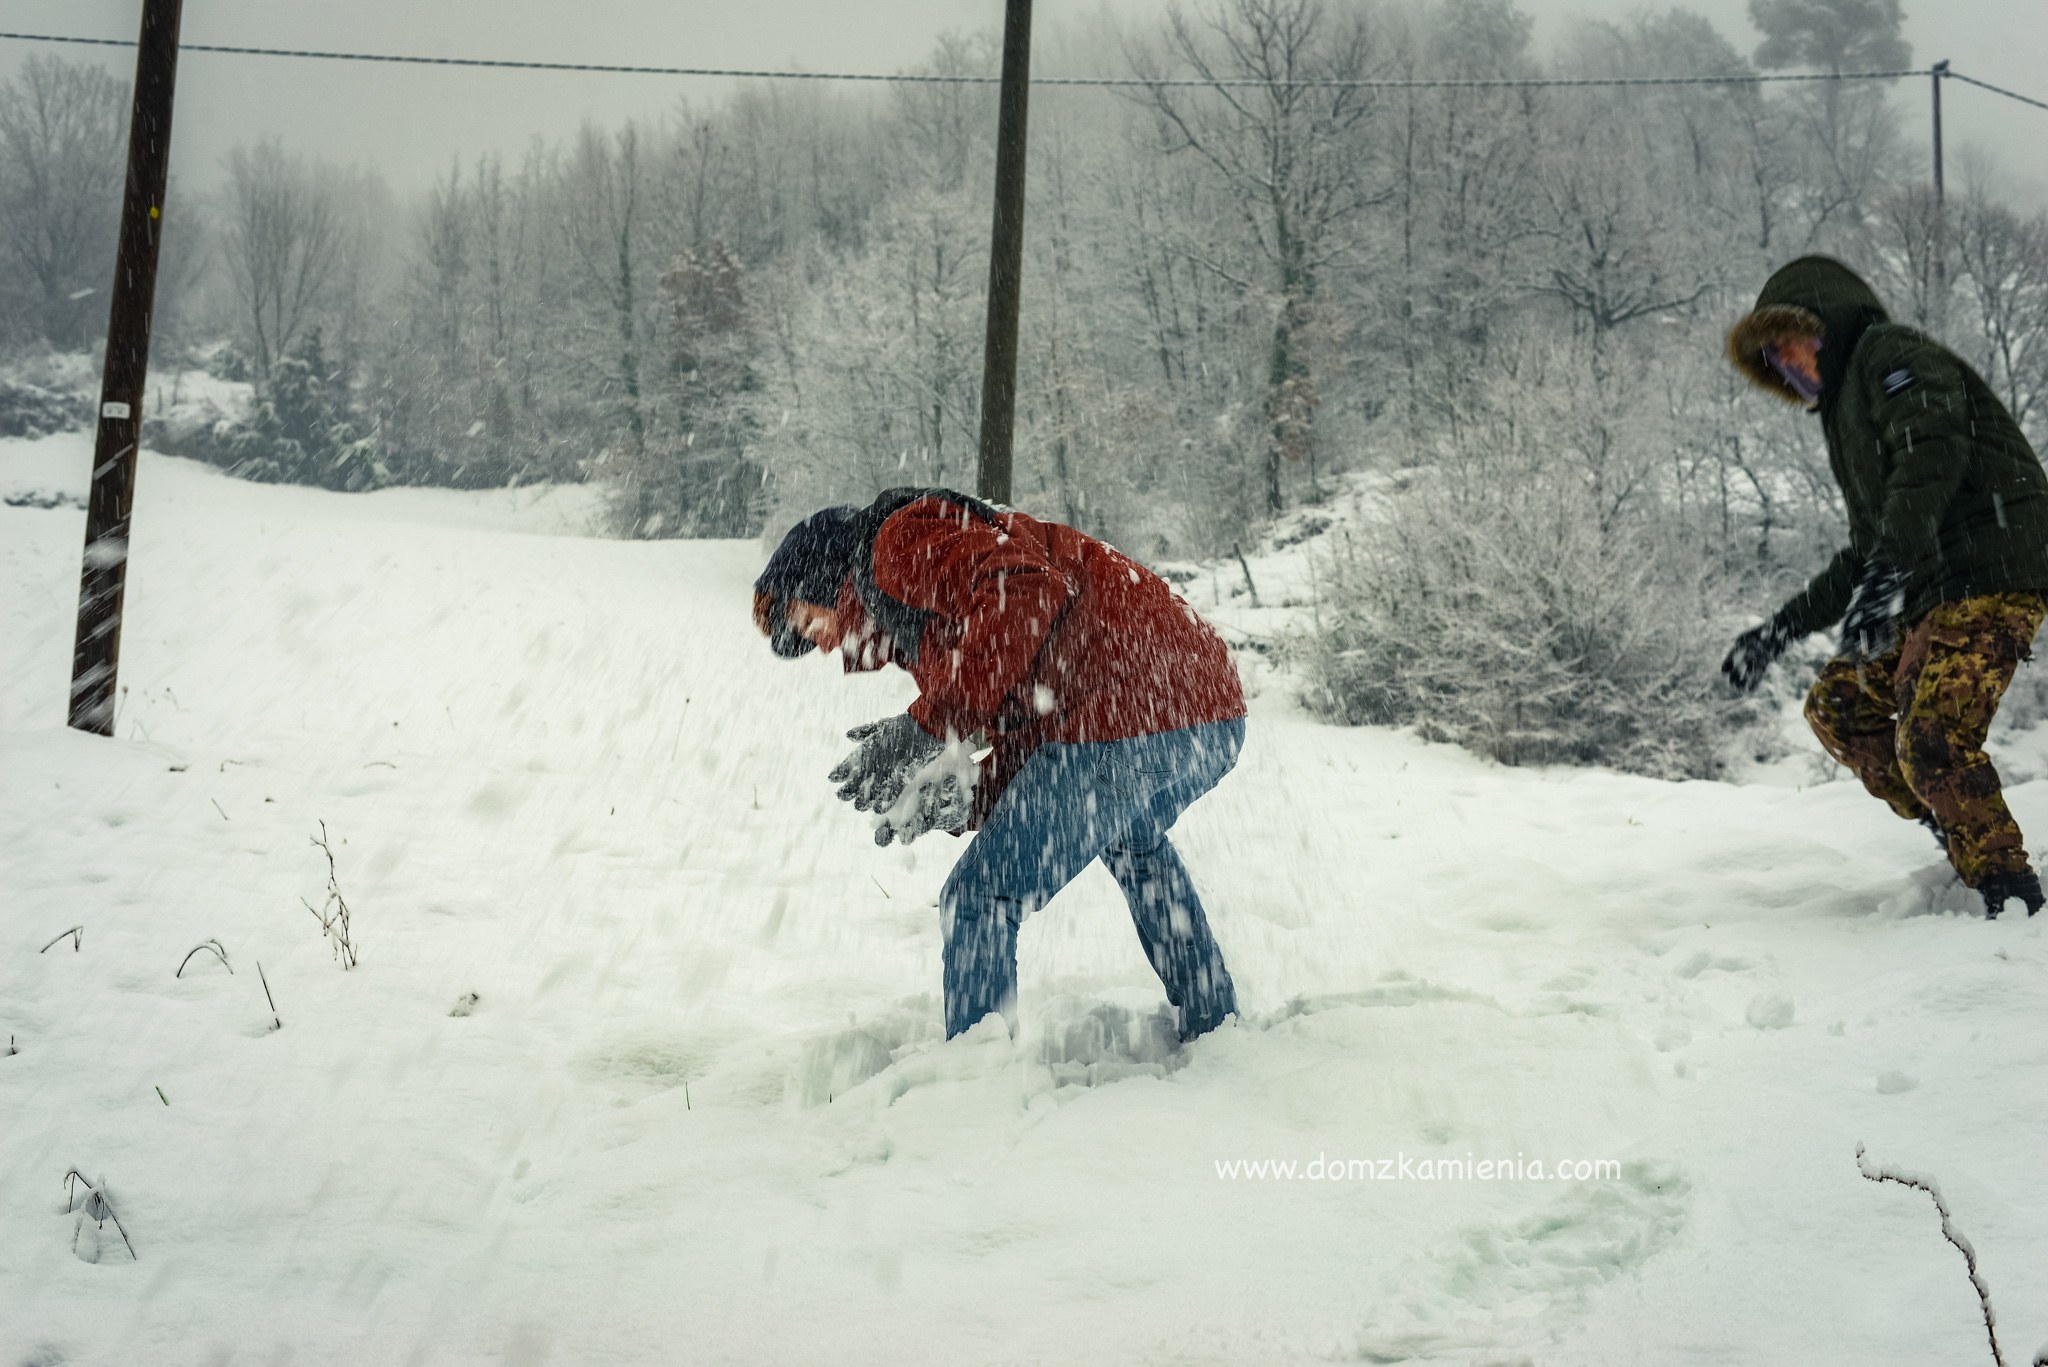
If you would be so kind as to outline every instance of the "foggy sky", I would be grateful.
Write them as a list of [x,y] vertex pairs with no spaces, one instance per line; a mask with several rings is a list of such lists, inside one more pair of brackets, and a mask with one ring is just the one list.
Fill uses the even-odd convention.
[[[890,71],[918,62],[946,30],[996,30],[1002,0],[578,0],[354,0],[345,6],[302,0],[186,0],[186,41],[616,63]],[[587,117],[606,123],[670,111],[681,97],[715,101],[721,89],[706,80],[386,67],[189,53],[181,63],[175,141],[180,183],[210,186],[232,147],[274,134],[290,147],[374,169],[401,193],[417,189],[452,163],[490,150],[515,154],[533,138],[564,139]],[[1906,34],[1917,66],[1948,56],[1959,70],[2042,99],[2048,94],[2048,5],[2044,0],[1907,0]],[[1951,157],[1973,142],[1997,154],[2007,191],[2048,203],[2048,113],[1951,82],[1946,88],[1945,112]],[[139,24],[140,0],[0,0],[0,29],[131,38]],[[1107,13],[1144,22],[1164,13],[1168,0],[1040,0],[1035,15],[1043,39],[1066,18]],[[1641,0],[1521,0],[1538,19],[1538,47],[1548,47],[1573,15],[1617,19],[1643,7]],[[103,62],[126,73],[133,68],[128,53],[0,41],[0,74],[11,73],[32,49]],[[1740,50],[1750,52],[1758,40],[1740,0],[1691,0]],[[1928,142],[1927,87],[1923,83],[1898,94],[1917,156]],[[1038,73],[1059,75],[1056,48],[1040,43]]]

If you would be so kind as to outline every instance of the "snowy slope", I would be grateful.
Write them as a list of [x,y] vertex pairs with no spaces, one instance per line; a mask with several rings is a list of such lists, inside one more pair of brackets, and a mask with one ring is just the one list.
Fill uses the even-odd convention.
[[[1667,785],[1593,772],[1503,770],[1398,733],[1315,725],[1268,679],[1242,765],[1177,831],[1229,957],[1249,1019],[1177,1051],[1112,883],[1094,870],[1023,931],[1022,1033],[939,1041],[937,889],[957,847],[944,836],[881,852],[823,781],[847,726],[901,707],[906,681],[772,659],[746,615],[758,545],[583,540],[576,493],[337,495],[243,484],[153,456],[141,468],[117,742],[61,729],[82,512],[0,505],[0,1030],[20,1051],[0,1058],[0,1363],[1164,1362],[1905,1363],[1988,1361],[1975,1299],[1925,1197],[1860,1179],[1853,1153],[1938,1174],[1995,1296],[2010,1357],[2048,1340],[2048,1031],[2048,922],[1965,918],[1928,841],[1848,786]],[[1229,1180],[1218,1161],[1465,1158],[1619,1161],[1594,1180]],[[0,491],[83,489],[88,453],[79,437],[0,444]],[[327,823],[362,960],[344,973],[300,899],[322,902]],[[64,1212],[69,1168],[105,1183],[139,1259],[108,1237]],[[2048,837],[2048,783],[2014,792],[2023,822]],[[213,936],[235,972],[206,957],[178,961]]]

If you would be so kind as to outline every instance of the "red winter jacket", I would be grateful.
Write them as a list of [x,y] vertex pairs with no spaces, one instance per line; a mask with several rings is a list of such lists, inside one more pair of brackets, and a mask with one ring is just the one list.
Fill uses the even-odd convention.
[[914,675],[921,695],[909,712],[932,735],[986,733],[994,748],[977,789],[977,822],[1038,745],[1124,739],[1240,717],[1247,711],[1241,684],[1224,642],[1162,579],[1109,546],[1065,526],[1002,510],[990,519],[939,494],[924,496],[886,516],[872,540],[872,586],[914,623],[915,640],[907,650],[880,627],[850,580],[837,605],[847,627],[846,668],[856,672],[894,662]]

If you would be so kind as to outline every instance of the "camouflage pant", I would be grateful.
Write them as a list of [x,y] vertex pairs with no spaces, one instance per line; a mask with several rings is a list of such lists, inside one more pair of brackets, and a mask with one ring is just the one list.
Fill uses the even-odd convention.
[[2028,869],[2022,835],[2003,798],[1998,774],[1982,747],[1996,709],[2048,611],[2048,600],[2037,594],[1996,594],[1940,604],[1909,628],[1901,645],[1877,659],[1861,662],[1839,656],[1824,667],[1806,702],[1805,715],[1824,748],[1905,819],[1933,817],[1947,837],[1950,860],[1965,884],[1977,888],[1991,874]]

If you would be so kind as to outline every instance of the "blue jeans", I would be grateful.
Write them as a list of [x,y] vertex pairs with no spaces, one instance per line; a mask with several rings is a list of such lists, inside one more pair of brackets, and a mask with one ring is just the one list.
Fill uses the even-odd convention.
[[1142,945],[1177,1012],[1181,1037],[1188,1040],[1213,1028],[1236,1009],[1234,988],[1190,877],[1166,835],[1180,814],[1233,768],[1243,742],[1245,721],[1237,719],[1124,740],[1042,746],[1025,762],[950,875],[940,895],[946,935],[943,976],[947,1036],[954,1036],[1015,1001],[1017,928],[1098,857],[1124,891]]

